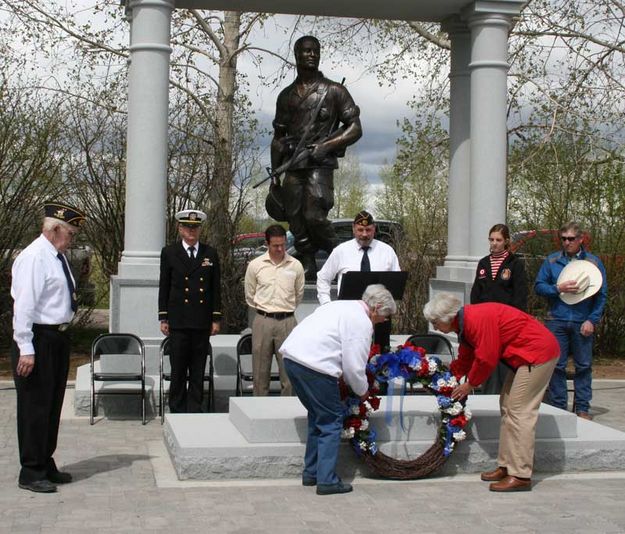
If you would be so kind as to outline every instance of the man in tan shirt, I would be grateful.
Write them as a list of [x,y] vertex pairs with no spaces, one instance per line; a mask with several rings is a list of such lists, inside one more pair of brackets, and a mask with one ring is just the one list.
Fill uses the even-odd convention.
[[297,324],[294,313],[297,306],[303,298],[305,278],[303,266],[299,261],[286,253],[286,231],[281,225],[270,225],[264,233],[268,249],[266,253],[250,262],[245,274],[245,294],[247,304],[257,311],[252,326],[253,379],[253,391],[255,396],[266,396],[269,391],[272,358],[275,353],[279,368],[282,396],[291,396],[291,387],[282,362],[278,349]]

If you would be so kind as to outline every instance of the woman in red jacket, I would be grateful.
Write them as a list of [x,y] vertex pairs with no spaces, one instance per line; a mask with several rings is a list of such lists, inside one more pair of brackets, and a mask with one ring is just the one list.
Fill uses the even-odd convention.
[[498,467],[493,471],[482,473],[482,480],[491,482],[490,491],[531,491],[531,477],[534,457],[535,433],[539,407],[559,356],[559,346],[554,336],[535,318],[513,307],[498,303],[487,303],[462,306],[461,302],[451,294],[439,293],[424,306],[424,316],[438,330],[444,333],[454,332],[458,334],[459,346],[458,358],[451,364],[451,372],[459,379],[465,375],[468,379],[451,393],[454,399],[464,398],[477,386],[481,385],[501,361],[510,367],[513,372],[509,373],[500,395],[501,422],[498,458]]

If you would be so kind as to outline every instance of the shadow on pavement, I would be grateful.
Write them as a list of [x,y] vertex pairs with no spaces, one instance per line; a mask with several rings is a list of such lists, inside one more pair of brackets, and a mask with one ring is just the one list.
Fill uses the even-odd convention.
[[61,470],[72,474],[74,481],[84,480],[98,474],[128,467],[135,462],[145,460],[149,461],[152,457],[148,455],[117,454],[99,456],[63,466]]

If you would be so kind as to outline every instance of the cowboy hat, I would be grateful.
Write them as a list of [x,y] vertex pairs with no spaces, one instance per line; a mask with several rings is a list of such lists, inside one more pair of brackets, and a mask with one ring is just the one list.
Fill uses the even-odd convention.
[[586,260],[576,260],[568,263],[558,277],[557,284],[571,280],[575,280],[578,288],[577,293],[560,293],[561,300],[570,305],[578,303],[592,296],[600,290],[603,280],[601,272],[596,265]]

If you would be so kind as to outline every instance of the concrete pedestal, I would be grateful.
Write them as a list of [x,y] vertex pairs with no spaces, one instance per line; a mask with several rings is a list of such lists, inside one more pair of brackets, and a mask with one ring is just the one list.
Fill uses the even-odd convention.
[[443,266],[438,266],[436,272],[436,278],[430,279],[430,298],[435,294],[441,292],[451,293],[455,296],[462,302],[466,304],[470,304],[470,294],[473,282],[475,276],[476,264],[460,266],[451,266],[447,264]]
[[[165,418],[164,439],[179,479],[297,478],[301,476],[306,435],[306,412],[297,398],[231,398],[229,414],[172,414]],[[536,434],[535,471],[544,472],[620,470],[625,468],[625,434],[599,424],[577,418],[574,414],[542,404]],[[382,400],[381,408],[369,419],[379,435],[378,445],[383,452],[397,458],[414,458],[432,445],[439,422],[435,399],[430,396],[412,396],[403,399],[403,428],[399,414],[399,398],[394,398],[390,409],[391,421],[386,423],[386,399]],[[496,461],[500,418],[497,396],[484,395],[470,398],[469,406],[473,413],[466,441],[460,444],[439,474],[472,473],[493,468]],[[343,477],[369,474],[346,441],[341,444],[339,471]]]

